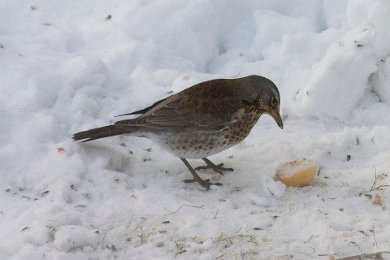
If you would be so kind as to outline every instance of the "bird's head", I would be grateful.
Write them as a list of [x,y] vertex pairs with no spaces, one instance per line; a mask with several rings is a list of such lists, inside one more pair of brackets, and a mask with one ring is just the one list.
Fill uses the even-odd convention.
[[242,101],[256,105],[261,112],[268,114],[273,117],[278,126],[283,129],[283,123],[282,119],[280,115],[280,96],[279,91],[275,84],[270,80],[264,77],[255,75],[242,78],[246,91],[245,95],[247,100]]

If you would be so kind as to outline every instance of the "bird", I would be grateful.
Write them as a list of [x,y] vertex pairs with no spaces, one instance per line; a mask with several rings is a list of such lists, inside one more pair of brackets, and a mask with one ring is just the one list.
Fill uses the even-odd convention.
[[[226,79],[215,79],[202,82],[189,87],[177,93],[160,100],[145,108],[129,113],[118,115],[122,116],[139,115],[136,118],[121,120],[109,125],[80,132],[73,134],[73,140],[85,142],[107,137],[121,135],[128,135],[149,138],[165,150],[180,158],[192,175],[192,179],[183,180],[187,183],[197,182],[207,190],[213,185],[221,186],[221,183],[211,183],[209,179],[203,179],[195,172],[201,169],[210,169],[221,174],[225,171],[233,171],[233,169],[223,167],[223,163],[217,165],[207,158],[239,143],[245,139],[262,114],[269,114],[281,129],[283,129],[283,123],[280,113],[280,94],[276,85],[268,78],[257,75],[251,75],[240,78]],[[207,166],[201,166],[194,169],[186,159],[202,159]]]

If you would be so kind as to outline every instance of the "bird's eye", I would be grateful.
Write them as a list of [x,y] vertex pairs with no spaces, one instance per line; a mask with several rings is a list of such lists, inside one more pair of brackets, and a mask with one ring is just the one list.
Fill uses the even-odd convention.
[[276,107],[278,102],[277,103],[277,99],[274,97],[272,97],[271,100],[270,104],[272,107]]

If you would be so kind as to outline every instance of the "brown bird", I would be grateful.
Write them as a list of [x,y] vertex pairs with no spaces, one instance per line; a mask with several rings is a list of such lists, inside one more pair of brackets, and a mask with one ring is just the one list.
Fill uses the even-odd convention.
[[[199,177],[195,170],[209,168],[221,174],[226,170],[234,170],[230,168],[224,168],[222,163],[217,166],[205,157],[218,153],[243,141],[262,114],[266,113],[272,116],[280,128],[283,128],[283,123],[279,113],[280,101],[279,91],[273,82],[267,78],[255,75],[234,79],[218,79],[203,82],[190,87],[178,93],[156,102],[150,106],[134,112],[122,115],[141,115],[137,118],[118,121],[111,125],[92,129],[74,134],[73,139],[85,142],[106,137],[118,135],[131,135],[149,138],[168,151],[180,158],[192,174],[193,179],[184,181],[188,183],[197,182],[208,190],[211,185],[222,185],[218,183],[212,183]],[[193,169],[186,159],[201,159],[208,165]]]

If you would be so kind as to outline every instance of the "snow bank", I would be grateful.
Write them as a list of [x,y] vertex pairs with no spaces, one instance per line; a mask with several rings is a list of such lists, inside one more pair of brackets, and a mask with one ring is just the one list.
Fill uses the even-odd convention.
[[296,98],[297,106],[296,112],[300,114],[304,114],[308,116],[322,117],[326,116],[342,120],[346,120],[349,115],[356,109],[359,102],[366,97],[363,95],[376,95],[378,99],[385,101],[389,99],[387,92],[388,86],[382,81],[383,75],[382,71],[386,69],[386,65],[390,52],[390,33],[388,29],[385,25],[390,22],[388,14],[390,10],[390,3],[386,2],[376,2],[375,4],[359,1],[348,4],[347,17],[351,29],[339,40],[333,43],[321,60],[313,66],[309,80],[303,88],[298,90]]

